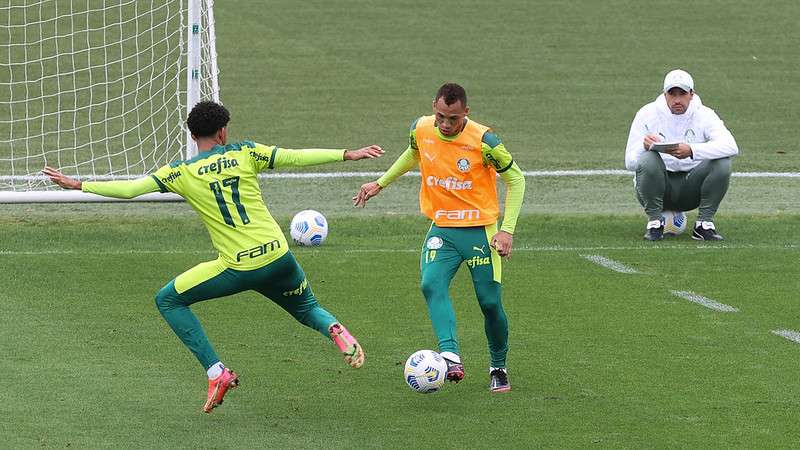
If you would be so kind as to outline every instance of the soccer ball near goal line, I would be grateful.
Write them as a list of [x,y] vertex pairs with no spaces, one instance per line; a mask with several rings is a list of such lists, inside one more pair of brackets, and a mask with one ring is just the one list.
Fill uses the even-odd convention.
[[663,231],[665,235],[674,236],[680,235],[685,231],[687,223],[687,218],[685,213],[680,211],[663,211],[661,220],[664,227]]
[[296,214],[291,222],[290,229],[290,234],[293,241],[297,244],[303,246],[318,246],[323,243],[328,234],[328,224],[326,219],[320,212],[313,210],[303,210]]
[[429,350],[419,350],[411,355],[406,362],[404,372],[404,376],[406,383],[412,390],[422,393],[432,393],[438,391],[443,385],[446,379],[447,365],[446,361],[436,352]]

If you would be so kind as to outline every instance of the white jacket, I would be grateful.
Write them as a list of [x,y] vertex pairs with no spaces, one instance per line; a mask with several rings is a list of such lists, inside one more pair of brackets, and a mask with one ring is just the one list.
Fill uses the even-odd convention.
[[663,142],[683,142],[689,144],[693,153],[692,158],[680,159],[665,153],[660,154],[669,172],[685,172],[694,168],[704,160],[717,159],[738,155],[738,147],[733,136],[715,112],[702,104],[700,97],[695,93],[686,112],[680,115],[672,114],[663,94],[650,103],[642,107],[637,113],[632,123],[626,148],[625,165],[628,170],[635,170],[638,159],[645,151],[642,143],[646,134],[660,134]]

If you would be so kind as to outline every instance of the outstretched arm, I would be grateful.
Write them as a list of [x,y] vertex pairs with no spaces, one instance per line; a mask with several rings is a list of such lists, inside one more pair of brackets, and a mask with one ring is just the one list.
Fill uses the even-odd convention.
[[82,182],[79,180],[68,176],[63,174],[56,169],[52,168],[46,165],[42,171],[45,175],[49,177],[51,181],[64,189],[73,190],[80,190],[82,187]]
[[407,148],[384,174],[377,180],[363,184],[356,195],[352,198],[354,206],[359,207],[364,207],[367,201],[378,194],[382,189],[407,172],[419,162],[419,153],[416,141],[416,125],[419,119],[419,117],[412,122],[409,130],[408,141],[409,143]]
[[385,152],[380,146],[376,145],[372,145],[354,150],[344,150],[343,160],[350,160],[371,159],[376,158],[382,156]]
[[386,186],[407,172],[416,165],[418,164],[418,151],[409,146],[383,175],[377,180],[363,184],[356,195],[352,198],[354,206],[360,207],[364,207],[367,201],[378,194],[382,188]]
[[79,180],[65,175],[56,169],[46,166],[42,172],[50,178],[52,182],[66,189],[82,190],[84,192],[93,193],[107,197],[129,199],[147,193],[159,191],[159,187],[155,180],[149,176],[133,180],[97,182],[82,182]]
[[306,149],[298,150],[279,148],[274,148],[270,160],[272,161],[266,168],[286,167],[291,166],[295,167],[308,166],[341,161],[352,161],[369,158],[376,158],[381,156],[384,152],[380,146],[376,145],[371,145],[366,147],[353,150]]

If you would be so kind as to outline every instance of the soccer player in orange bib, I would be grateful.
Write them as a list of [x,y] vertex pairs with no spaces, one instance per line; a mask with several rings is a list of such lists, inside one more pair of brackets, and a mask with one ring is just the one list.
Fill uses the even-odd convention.
[[[461,263],[465,261],[470,271],[478,301],[485,319],[485,329],[491,357],[489,372],[491,392],[503,392],[511,390],[506,364],[508,345],[508,324],[501,300],[501,258],[511,255],[515,226],[521,208],[525,187],[524,175],[496,134],[491,129],[468,118],[469,109],[465,89],[458,84],[446,83],[438,90],[433,102],[434,115],[420,117],[411,125],[408,148],[378,180],[364,184],[353,199],[355,206],[362,206],[389,184],[418,164],[421,174],[420,207],[422,212],[433,221],[425,240],[421,255],[421,288],[427,303],[433,327],[439,341],[439,350],[448,363],[447,379],[453,382],[463,380],[464,372],[456,331],[456,320],[449,292],[449,286]],[[497,194],[496,173],[507,186],[503,224],[498,232],[499,203]]]

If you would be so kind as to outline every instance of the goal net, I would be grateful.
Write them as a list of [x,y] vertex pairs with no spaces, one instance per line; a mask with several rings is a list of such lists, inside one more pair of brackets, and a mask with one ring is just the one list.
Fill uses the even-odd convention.
[[[81,179],[103,180],[136,178],[150,173],[165,163],[191,157],[196,151],[185,124],[186,113],[200,100],[219,100],[212,0],[0,0],[0,49],[0,201],[57,201],[62,193],[39,173],[46,164]],[[76,193],[78,199],[87,199],[89,194]]]

